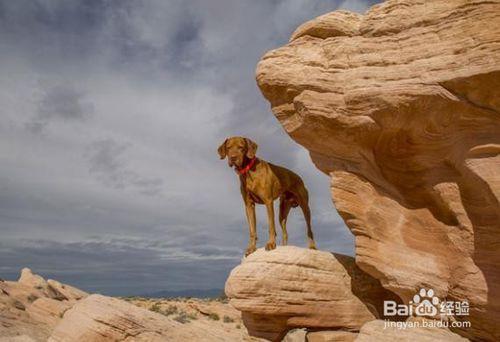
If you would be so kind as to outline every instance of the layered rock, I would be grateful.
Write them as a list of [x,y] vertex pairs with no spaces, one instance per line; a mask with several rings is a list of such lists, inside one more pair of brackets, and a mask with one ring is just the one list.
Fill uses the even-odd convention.
[[46,341],[54,328],[58,324],[66,310],[72,307],[78,300],[88,295],[85,292],[64,284],[51,280],[47,281],[39,275],[33,274],[30,269],[26,268],[22,270],[21,275],[18,281],[0,281],[0,338],[4,338],[8,340],[29,341]]
[[204,342],[223,341],[259,341],[260,339],[249,337],[246,330],[241,327],[241,314],[225,303],[196,300],[183,301],[153,300],[138,298],[136,304],[120,299],[94,294],[90,295],[76,288],[51,280],[46,280],[40,276],[32,273],[29,269],[24,268],[18,281],[0,281],[0,342],[37,342],[42,341],[61,342],[154,341],[200,341]]
[[308,332],[306,336],[306,342],[354,342],[359,333],[339,330],[335,331],[326,331]]
[[396,299],[393,294],[383,289],[378,281],[358,268],[352,257],[289,246],[285,246],[269,252],[260,249],[243,260],[242,264],[233,269],[227,281],[225,290],[231,305],[242,312],[242,318],[251,335],[278,341],[291,329],[300,328],[358,330],[366,322],[382,317],[383,312],[382,308],[383,300]]
[[470,320],[473,327],[457,331],[464,336],[489,340],[500,340],[500,25],[500,5],[499,1],[435,0],[428,1],[396,0],[374,6],[364,16],[341,11],[330,13],[313,20],[298,28],[287,45],[267,53],[257,66],[257,82],[265,97],[270,101],[273,112],[291,137],[309,150],[312,160],[319,169],[331,176],[332,197],[337,209],[356,238],[356,263],[360,268],[381,281],[382,285],[408,302],[420,287],[432,288],[441,299],[470,302],[470,315],[455,318]]
[[152,342],[175,341],[231,341],[223,335],[215,334],[209,330],[198,331],[187,328],[181,323],[162,315],[139,307],[119,299],[93,294],[76,304],[65,314],[63,319],[53,332],[48,342],[82,342],[91,341],[96,342],[119,341],[145,341]]
[[404,329],[393,327],[389,327],[385,325],[384,321],[380,320],[376,320],[366,323],[361,329],[355,340],[357,342],[391,341],[396,342],[406,342],[410,341],[429,342],[465,342],[469,340],[459,335],[449,331],[449,330],[437,327],[415,327]]
[[170,341],[231,342],[236,340],[257,342],[259,340],[249,338],[241,329],[230,328],[226,322],[207,324],[206,320],[197,319],[188,323],[181,320],[176,320],[174,316],[167,315],[134,305],[120,299],[94,294],[80,301],[65,313],[64,317],[56,327],[47,341],[52,342],[87,342],[130,341],[159,342]]

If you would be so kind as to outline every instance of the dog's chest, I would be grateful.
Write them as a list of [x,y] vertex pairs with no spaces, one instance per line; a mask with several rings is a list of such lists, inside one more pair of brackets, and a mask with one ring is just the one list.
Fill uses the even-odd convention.
[[263,204],[264,202],[260,197],[252,192],[248,191],[248,195],[254,202],[259,204]]
[[266,182],[265,178],[261,177],[255,177],[255,175],[249,176],[251,177],[246,177],[243,181],[244,187],[249,198],[256,203],[261,204],[265,204],[264,199],[271,198],[272,196],[272,187]]

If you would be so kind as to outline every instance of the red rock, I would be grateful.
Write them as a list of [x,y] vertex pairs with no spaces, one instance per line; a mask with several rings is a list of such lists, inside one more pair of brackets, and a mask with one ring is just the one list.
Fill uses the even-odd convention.
[[469,320],[473,327],[456,331],[464,336],[477,339],[500,340],[500,39],[500,5],[498,1],[436,0],[424,1],[392,0],[373,7],[363,16],[333,12],[306,23],[295,32],[290,43],[266,54],[257,66],[257,82],[265,97],[270,101],[273,112],[291,137],[310,151],[311,159],[319,169],[331,176],[332,197],[337,209],[356,238],[356,262],[360,268],[381,281],[382,285],[408,302],[420,287],[433,288],[440,298],[457,301],[469,301],[470,316],[457,318]]
[[290,246],[284,246],[270,252],[260,249],[243,260],[242,264],[233,269],[227,281],[225,290],[231,305],[242,312],[242,317],[250,335],[278,341],[291,329],[296,328],[332,329],[339,328],[357,330],[365,323],[381,316],[383,300],[395,298],[392,294],[382,288],[379,282],[361,270],[356,266],[352,257]]

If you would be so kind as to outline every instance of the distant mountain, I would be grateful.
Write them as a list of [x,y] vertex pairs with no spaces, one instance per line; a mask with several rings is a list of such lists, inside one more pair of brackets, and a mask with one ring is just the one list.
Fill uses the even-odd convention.
[[205,298],[215,298],[220,297],[224,295],[224,289],[188,289],[186,290],[179,290],[175,291],[169,290],[165,290],[141,295],[141,297],[150,298],[171,298],[182,297]]

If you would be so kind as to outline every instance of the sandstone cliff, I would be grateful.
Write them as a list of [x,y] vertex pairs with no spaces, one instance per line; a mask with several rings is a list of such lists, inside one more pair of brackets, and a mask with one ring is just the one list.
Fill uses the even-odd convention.
[[400,303],[400,299],[392,293],[381,286],[380,282],[357,267],[353,258],[348,256],[290,246],[281,246],[269,252],[261,248],[246,258],[229,274],[225,290],[232,306],[241,311],[243,321],[250,335],[273,341],[307,342],[396,341],[467,341],[467,339],[440,327],[424,326],[405,329],[390,326],[386,327],[383,319],[401,323],[396,317],[383,317],[383,300],[393,300]]
[[257,82],[277,118],[291,137],[310,151],[311,158],[317,167],[331,177],[332,196],[335,206],[356,238],[356,264],[407,303],[420,287],[432,287],[440,298],[470,302],[471,328],[456,331],[471,339],[500,340],[500,24],[500,1],[432,0],[427,1],[391,0],[373,7],[364,16],[341,11],[327,14],[307,22],[296,30],[287,45],[267,53],[257,66]]
[[383,317],[382,303],[384,299],[397,299],[393,294],[381,287],[380,282],[359,269],[355,264],[353,257],[289,246],[284,246],[270,252],[260,249],[249,256],[242,263],[232,271],[227,281],[225,290],[231,304],[242,312],[243,321],[252,335],[272,340],[280,340],[290,329],[307,327],[319,329],[326,328],[349,330],[359,330],[364,323]]

